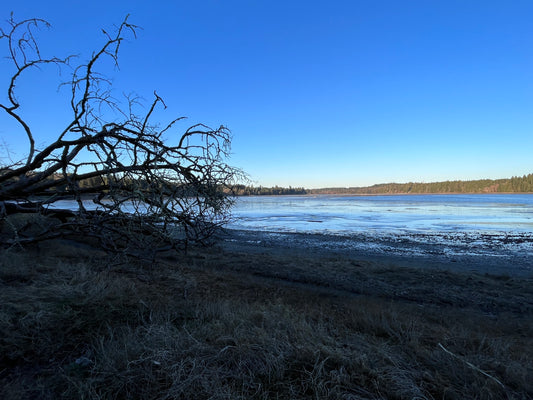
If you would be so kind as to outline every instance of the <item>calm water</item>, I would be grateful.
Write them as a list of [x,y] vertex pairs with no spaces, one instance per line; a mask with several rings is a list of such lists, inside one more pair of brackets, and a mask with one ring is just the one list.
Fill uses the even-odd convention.
[[510,195],[484,194],[482,195],[408,195],[386,196],[263,196],[238,198],[233,213],[234,221],[227,227],[237,229],[289,232],[348,234],[360,232],[389,233],[402,233],[473,232],[493,234],[498,233],[533,233],[533,194],[514,194]]

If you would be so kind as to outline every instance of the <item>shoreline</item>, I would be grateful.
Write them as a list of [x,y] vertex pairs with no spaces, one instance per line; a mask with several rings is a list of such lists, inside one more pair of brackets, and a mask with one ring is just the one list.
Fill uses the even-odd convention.
[[[231,229],[226,229],[216,237],[216,244],[226,251],[290,256],[291,254],[316,258],[327,258],[336,257],[373,262],[389,265],[465,273],[477,273],[495,275],[504,275],[529,278],[533,276],[533,255],[530,250],[533,243],[533,235],[497,236],[486,236],[458,234],[450,239],[453,233],[431,234],[374,235],[359,233],[344,235],[317,233],[283,232]],[[442,242],[443,237],[448,240]]]

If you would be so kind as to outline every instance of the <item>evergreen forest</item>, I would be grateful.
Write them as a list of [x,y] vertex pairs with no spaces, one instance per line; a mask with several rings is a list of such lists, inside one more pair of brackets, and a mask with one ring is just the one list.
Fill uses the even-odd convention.
[[494,180],[488,179],[465,181],[460,180],[425,183],[414,182],[404,183],[394,183],[378,184],[367,187],[338,187],[314,189],[295,188],[271,187],[258,187],[238,185],[234,188],[237,195],[293,195],[316,194],[353,194],[366,195],[389,194],[431,194],[474,193],[533,193],[533,174],[529,174],[521,177],[514,177],[507,179],[500,179]]

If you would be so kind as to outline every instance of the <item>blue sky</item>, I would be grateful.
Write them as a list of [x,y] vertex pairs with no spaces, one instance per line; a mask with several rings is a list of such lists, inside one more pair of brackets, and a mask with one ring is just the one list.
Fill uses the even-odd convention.
[[[149,100],[154,89],[165,99],[168,109],[161,119],[187,115],[187,125],[202,122],[215,127],[223,124],[233,132],[231,164],[246,170],[255,184],[306,187],[363,186],[375,183],[511,177],[533,172],[533,1],[409,1],[230,1],[23,1],[0,5],[0,17],[5,20],[13,10],[16,18],[39,17],[49,20],[53,27],[38,33],[44,52],[56,55],[79,54],[83,60],[102,42],[101,28],[108,29],[131,13],[130,22],[142,27],[136,40],[129,40],[122,48],[119,73],[109,71],[118,93],[135,91]],[[39,74],[31,74],[19,88],[21,102],[28,98],[24,113],[38,128],[38,143],[46,143],[68,118],[61,103],[62,93],[57,93],[57,71],[45,69]],[[17,157],[24,152],[25,140],[15,135],[6,120],[0,116],[0,138]],[[9,67],[4,60],[0,64],[2,91]]]

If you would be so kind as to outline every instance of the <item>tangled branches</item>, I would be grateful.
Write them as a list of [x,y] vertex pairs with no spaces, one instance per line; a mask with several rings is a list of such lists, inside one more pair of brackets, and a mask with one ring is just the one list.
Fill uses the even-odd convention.
[[[111,249],[131,249],[149,246],[154,250],[180,246],[192,240],[203,241],[210,237],[218,226],[226,222],[232,201],[228,193],[241,172],[225,162],[229,155],[230,133],[224,126],[214,130],[200,123],[176,134],[176,125],[182,118],[175,119],[162,127],[152,122],[155,109],[167,106],[155,91],[152,103],[138,113],[138,99],[129,97],[122,103],[111,96],[111,81],[96,71],[99,63],[106,58],[116,64],[121,44],[127,34],[135,36],[137,28],[125,19],[113,35],[104,31],[106,43],[85,63],[72,67],[73,57],[63,59],[42,57],[34,32],[37,27],[49,25],[45,20],[33,19],[17,22],[11,17],[6,30],[0,30],[0,42],[7,45],[9,59],[15,70],[8,83],[6,100],[0,107],[17,125],[18,140],[25,136],[28,143],[27,157],[20,161],[0,166],[0,217],[5,222],[9,215],[17,213],[40,213],[55,219],[53,227],[40,233],[16,238],[19,242],[32,241],[73,232],[97,238],[102,246]],[[27,71],[44,64],[54,64],[71,68],[71,79],[68,83],[71,120],[56,136],[53,141],[41,149],[37,148],[34,129],[22,116],[16,92],[17,83]],[[70,200],[69,207],[60,207],[63,200]]]

